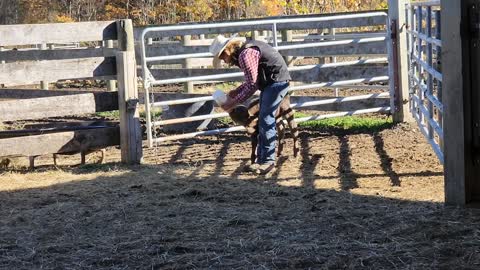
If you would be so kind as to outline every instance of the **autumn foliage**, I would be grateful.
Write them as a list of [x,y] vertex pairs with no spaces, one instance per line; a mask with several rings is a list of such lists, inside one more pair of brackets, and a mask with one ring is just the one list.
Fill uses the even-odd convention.
[[0,24],[31,23],[87,21],[96,20],[106,20],[126,18],[132,19],[136,25],[144,25],[186,22],[199,22],[229,20],[270,16],[302,14],[323,13],[347,11],[372,10],[386,8],[386,0],[19,0],[15,1],[7,0],[0,0]]

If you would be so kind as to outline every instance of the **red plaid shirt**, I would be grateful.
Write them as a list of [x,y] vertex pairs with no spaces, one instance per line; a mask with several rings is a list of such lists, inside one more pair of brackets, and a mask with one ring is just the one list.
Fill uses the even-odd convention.
[[251,47],[244,50],[240,53],[238,60],[240,69],[244,72],[245,79],[244,83],[234,90],[230,91],[228,95],[238,104],[242,103],[254,94],[258,88],[257,82],[259,61],[261,56],[259,49],[255,47]]

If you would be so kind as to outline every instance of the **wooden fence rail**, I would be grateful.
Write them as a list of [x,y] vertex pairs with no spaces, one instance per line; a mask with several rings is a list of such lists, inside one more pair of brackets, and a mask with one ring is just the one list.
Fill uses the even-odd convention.
[[[27,84],[40,81],[53,81],[65,79],[118,79],[118,93],[63,93],[59,96],[60,91],[50,92],[51,96],[41,94],[37,91],[15,91],[22,99],[0,101],[0,121],[9,121],[88,114],[101,111],[120,110],[120,127],[110,127],[85,129],[29,136],[16,137],[0,139],[0,156],[28,156],[32,157],[45,154],[79,152],[114,145],[121,145],[122,163],[140,163],[142,156],[142,146],[138,108],[138,92],[136,82],[136,65],[133,46],[134,42],[132,21],[128,20],[118,21],[72,23],[60,24],[11,25],[0,26],[0,47],[9,47],[55,43],[90,42],[104,43],[110,40],[116,40],[117,48],[108,48],[66,49],[56,50],[48,49],[39,51],[15,49],[3,50],[0,54],[0,84]],[[1,90],[0,98],[7,98],[13,95],[13,90],[5,91]]]

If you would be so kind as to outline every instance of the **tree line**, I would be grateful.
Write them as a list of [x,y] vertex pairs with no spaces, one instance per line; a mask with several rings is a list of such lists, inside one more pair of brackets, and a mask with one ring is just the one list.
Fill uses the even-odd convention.
[[0,0],[0,24],[17,24],[92,21],[97,20],[132,19],[136,26],[147,25],[170,24],[182,22],[201,22],[231,20],[247,18],[256,18],[270,16],[307,14],[367,10],[383,9],[387,7],[386,0]]

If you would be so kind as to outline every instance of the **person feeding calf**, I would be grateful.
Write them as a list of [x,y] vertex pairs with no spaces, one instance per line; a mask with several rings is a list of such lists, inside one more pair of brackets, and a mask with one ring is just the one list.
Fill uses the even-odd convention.
[[266,174],[273,170],[275,166],[275,156],[277,138],[276,121],[275,115],[278,107],[288,93],[289,82],[291,79],[285,60],[276,50],[266,43],[253,40],[245,42],[234,38],[227,38],[222,35],[218,35],[212,43],[209,49],[213,56],[213,67],[220,68],[222,59],[226,64],[238,66],[244,72],[245,82],[238,87],[227,94],[225,102],[221,105],[222,109],[229,113],[237,106],[243,103],[249,98],[258,90],[260,90],[258,124],[258,137],[257,158],[256,163],[250,165],[246,168],[252,172],[259,174]]

